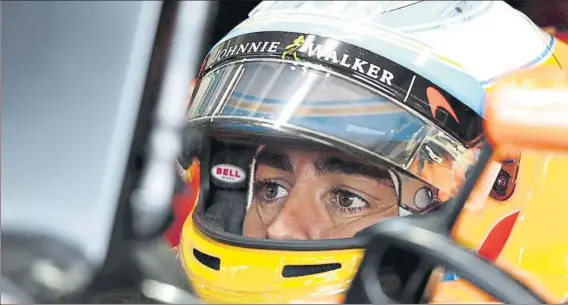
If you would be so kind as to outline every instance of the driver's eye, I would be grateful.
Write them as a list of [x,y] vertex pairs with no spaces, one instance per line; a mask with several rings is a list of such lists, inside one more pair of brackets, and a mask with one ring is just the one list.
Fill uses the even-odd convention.
[[261,181],[256,183],[255,184],[254,191],[255,197],[266,203],[270,203],[278,200],[287,196],[288,196],[288,191],[285,187],[278,183],[270,181]]
[[365,207],[367,204],[364,199],[350,192],[346,191],[335,191],[337,192],[333,195],[335,196],[335,200],[341,207],[346,208],[354,208]]

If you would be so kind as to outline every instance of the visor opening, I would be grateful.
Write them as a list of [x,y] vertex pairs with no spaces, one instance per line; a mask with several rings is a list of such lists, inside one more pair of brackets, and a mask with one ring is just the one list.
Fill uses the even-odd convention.
[[328,264],[306,265],[287,265],[283,267],[282,275],[284,278],[297,277],[317,274],[331,271],[336,270],[341,268],[341,263],[330,263]]
[[217,271],[220,270],[220,266],[221,260],[217,257],[212,256],[204,253],[196,249],[193,249],[193,254],[194,256],[197,260],[198,261],[205,266]]

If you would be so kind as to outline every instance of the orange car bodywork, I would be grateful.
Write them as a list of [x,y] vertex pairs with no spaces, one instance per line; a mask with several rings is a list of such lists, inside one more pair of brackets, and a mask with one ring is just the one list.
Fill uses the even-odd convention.
[[[565,302],[568,297],[568,199],[566,195],[568,172],[568,70],[564,67],[568,66],[568,45],[558,44],[552,61],[505,77],[494,84],[488,91],[488,101],[485,112],[487,139],[497,148],[495,158],[504,159],[504,155],[517,154],[522,149],[515,190],[509,198],[502,201],[489,198],[481,204],[468,202],[453,233],[455,240],[463,246],[474,249],[481,255],[500,266],[540,294],[551,303]],[[480,291],[463,280],[457,279],[441,282],[436,288],[433,303],[469,303],[496,302],[491,297]],[[502,112],[513,110],[520,116],[524,115],[525,120],[520,120]]]

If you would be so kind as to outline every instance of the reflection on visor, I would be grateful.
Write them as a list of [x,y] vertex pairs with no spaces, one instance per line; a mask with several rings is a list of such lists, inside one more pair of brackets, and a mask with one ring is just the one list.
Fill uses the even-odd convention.
[[[464,156],[465,148],[456,141],[409,109],[404,107],[405,96],[401,96],[399,101],[331,71],[310,67],[305,63],[301,64],[266,60],[224,65],[211,71],[202,78],[196,91],[189,112],[189,119],[195,123],[223,123],[236,123],[247,128],[279,130],[293,130],[296,135],[320,138],[350,146],[384,160],[401,170],[439,187],[442,192],[454,194],[463,180],[464,175],[472,160]],[[447,182],[440,185],[440,179]]]

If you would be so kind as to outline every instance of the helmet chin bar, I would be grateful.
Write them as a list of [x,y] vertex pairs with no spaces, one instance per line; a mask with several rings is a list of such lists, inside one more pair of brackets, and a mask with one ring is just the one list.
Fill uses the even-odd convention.
[[[375,304],[396,303],[423,303],[426,286],[435,267],[443,267],[451,270],[482,290],[504,303],[542,304],[546,302],[529,288],[493,264],[471,251],[461,247],[452,241],[450,234],[459,215],[476,182],[480,177],[492,154],[492,148],[486,143],[477,163],[455,199],[443,205],[440,210],[423,215],[413,215],[408,217],[387,219],[365,230],[362,234],[368,236],[369,240],[366,252],[353,283],[348,292],[345,303],[371,303]],[[395,290],[387,292],[381,283],[380,269],[385,269],[384,260],[386,252],[395,250],[401,253],[403,258],[396,265],[414,266],[410,272],[397,270],[397,266],[387,266],[393,268],[398,278],[403,279]]]

